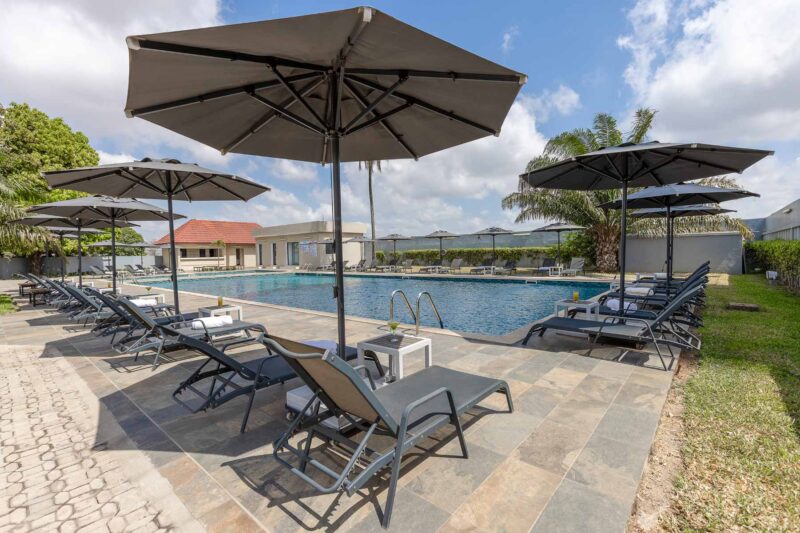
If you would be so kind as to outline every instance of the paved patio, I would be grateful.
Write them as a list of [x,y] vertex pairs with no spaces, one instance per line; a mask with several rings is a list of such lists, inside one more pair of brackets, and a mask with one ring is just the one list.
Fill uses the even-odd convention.
[[[139,522],[132,522],[118,505],[118,513],[101,515],[94,527],[113,530],[166,527],[180,529],[298,531],[319,530],[380,531],[379,510],[384,502],[387,482],[377,479],[355,495],[319,495],[273,461],[271,442],[285,429],[284,396],[299,380],[259,392],[246,434],[237,433],[246,400],[235,400],[211,412],[191,414],[172,400],[171,392],[201,361],[191,352],[175,352],[157,369],[110,351],[107,339],[99,339],[46,307],[29,308],[25,301],[20,312],[0,317],[3,404],[0,413],[5,481],[15,487],[0,498],[0,528],[37,525],[33,514],[68,520],[65,496],[37,499],[40,495],[64,492],[37,469],[47,461],[37,447],[63,429],[87,440],[77,453],[87,468],[72,468],[91,476],[103,476],[87,462],[102,463],[119,474],[110,484],[130,486],[130,498],[139,501]],[[549,334],[526,347],[491,344],[430,331],[435,364],[503,378],[510,383],[516,410],[505,414],[501,399],[486,401],[464,419],[470,459],[459,458],[457,441],[445,430],[406,457],[391,529],[412,531],[624,531],[672,376],[664,371],[579,355],[586,350],[582,339]],[[298,340],[334,338],[336,323],[332,316],[257,304],[244,304],[245,319],[265,324],[271,333]],[[348,320],[349,343],[381,333],[377,321]],[[215,303],[210,298],[186,294],[180,303],[185,310]],[[105,486],[89,481],[83,490],[99,503]],[[237,352],[236,357],[249,358],[259,351],[252,345]],[[406,371],[422,368],[422,360],[411,356]],[[16,282],[2,281],[0,290],[16,293]],[[615,350],[599,350],[596,355],[610,358]]]

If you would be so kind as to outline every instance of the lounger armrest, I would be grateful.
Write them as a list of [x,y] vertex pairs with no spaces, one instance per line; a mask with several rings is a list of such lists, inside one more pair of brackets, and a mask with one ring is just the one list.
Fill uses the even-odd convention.
[[375,383],[368,368],[364,365],[357,365],[352,368],[357,371],[363,370],[365,375],[369,382],[370,386],[373,391],[377,388]]
[[401,441],[404,437],[406,433],[409,419],[413,411],[419,407],[443,394],[445,394],[448,400],[452,416],[457,418],[457,413],[451,391],[445,387],[441,387],[422,397],[408,404],[405,408],[402,414],[398,433]]

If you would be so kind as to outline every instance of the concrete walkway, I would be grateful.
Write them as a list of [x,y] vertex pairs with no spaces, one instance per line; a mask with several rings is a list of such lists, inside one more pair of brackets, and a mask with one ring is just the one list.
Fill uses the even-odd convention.
[[[428,440],[405,460],[392,523],[397,531],[624,531],[672,376],[669,372],[579,355],[585,348],[584,340],[552,334],[535,340],[530,348],[482,343],[452,335],[432,333],[434,364],[503,378],[511,384],[516,410],[505,414],[500,401],[487,401],[464,417],[470,459],[460,458],[451,434],[445,431]],[[0,343],[12,346],[18,355],[2,359],[13,368],[54,367],[50,387],[67,395],[73,386],[87,389],[81,434],[88,438],[89,455],[107,456],[117,464],[127,463],[129,455],[143,459],[123,480],[135,487],[137,478],[151,480],[158,492],[140,492],[142,525],[230,530],[307,531],[311,530],[380,531],[379,511],[385,500],[386,479],[377,479],[350,498],[345,494],[319,495],[276,463],[271,456],[273,440],[285,429],[284,400],[286,391],[300,384],[297,380],[259,392],[246,434],[237,433],[246,400],[235,400],[210,412],[191,414],[172,400],[171,392],[201,361],[193,352],[176,352],[154,371],[146,359],[135,362],[110,350],[106,339],[98,339],[52,310],[24,305],[20,312],[0,317]],[[334,337],[336,320],[323,314],[250,304],[244,305],[245,319],[265,324],[271,333],[298,340]],[[8,422],[3,410],[3,445],[16,446],[17,433],[5,435],[7,422],[21,431],[37,431],[37,418],[18,417]],[[351,343],[381,333],[372,321],[348,320],[348,338]],[[49,422],[65,428],[76,419],[44,402]],[[185,310],[213,304],[212,299],[188,295],[180,302]],[[0,515],[20,521],[21,513],[3,501]],[[236,352],[236,358],[253,358],[260,351],[252,345]],[[410,357],[407,373],[422,368],[421,358]],[[36,391],[23,385],[15,394],[24,399]],[[32,499],[23,473],[19,492]],[[16,282],[0,282],[0,290],[16,291]],[[64,504],[51,499],[56,520]],[[38,416],[37,402],[30,403],[30,417]],[[103,490],[88,487],[94,498]],[[26,514],[21,523],[34,526]]]

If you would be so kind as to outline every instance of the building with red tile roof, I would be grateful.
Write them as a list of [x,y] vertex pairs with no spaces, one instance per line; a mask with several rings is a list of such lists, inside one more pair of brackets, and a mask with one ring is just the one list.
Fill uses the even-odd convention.
[[[258,223],[191,219],[175,229],[178,269],[190,272],[207,268],[239,267],[244,268],[253,268],[257,266],[256,247],[253,231],[262,228]],[[169,243],[169,233],[154,243],[168,247]],[[166,265],[169,266],[169,253],[162,253]]]

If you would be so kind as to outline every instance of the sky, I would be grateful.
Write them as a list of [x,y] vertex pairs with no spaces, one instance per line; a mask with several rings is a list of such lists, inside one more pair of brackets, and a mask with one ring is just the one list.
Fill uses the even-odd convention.
[[[800,196],[800,0],[712,0],[564,1],[402,1],[375,1],[372,6],[479,55],[528,75],[528,80],[506,118],[500,136],[483,139],[419,159],[386,161],[374,178],[377,233],[425,234],[438,229],[465,233],[496,225],[516,230],[538,227],[537,222],[515,223],[516,212],[501,209],[501,198],[516,189],[519,174],[531,158],[539,154],[550,136],[572,128],[589,126],[595,112],[614,114],[625,128],[635,108],[647,106],[659,111],[650,139],[666,142],[700,142],[770,149],[776,153],[738,177],[740,184],[762,196],[729,204],[744,218],[764,217]],[[127,119],[123,113],[127,89],[128,59],[124,36],[294,16],[356,6],[342,1],[194,0],[0,0],[0,103],[26,102],[86,133],[104,163],[152,157],[168,157],[238,174],[270,186],[273,190],[247,203],[227,202],[176,203],[176,211],[192,218],[251,221],[265,226],[331,218],[330,167],[284,160],[221,154],[211,148],[139,119]],[[366,172],[353,163],[343,168],[343,214],[346,221],[369,222]],[[167,231],[162,223],[145,223],[141,229],[146,239],[156,239]]]

